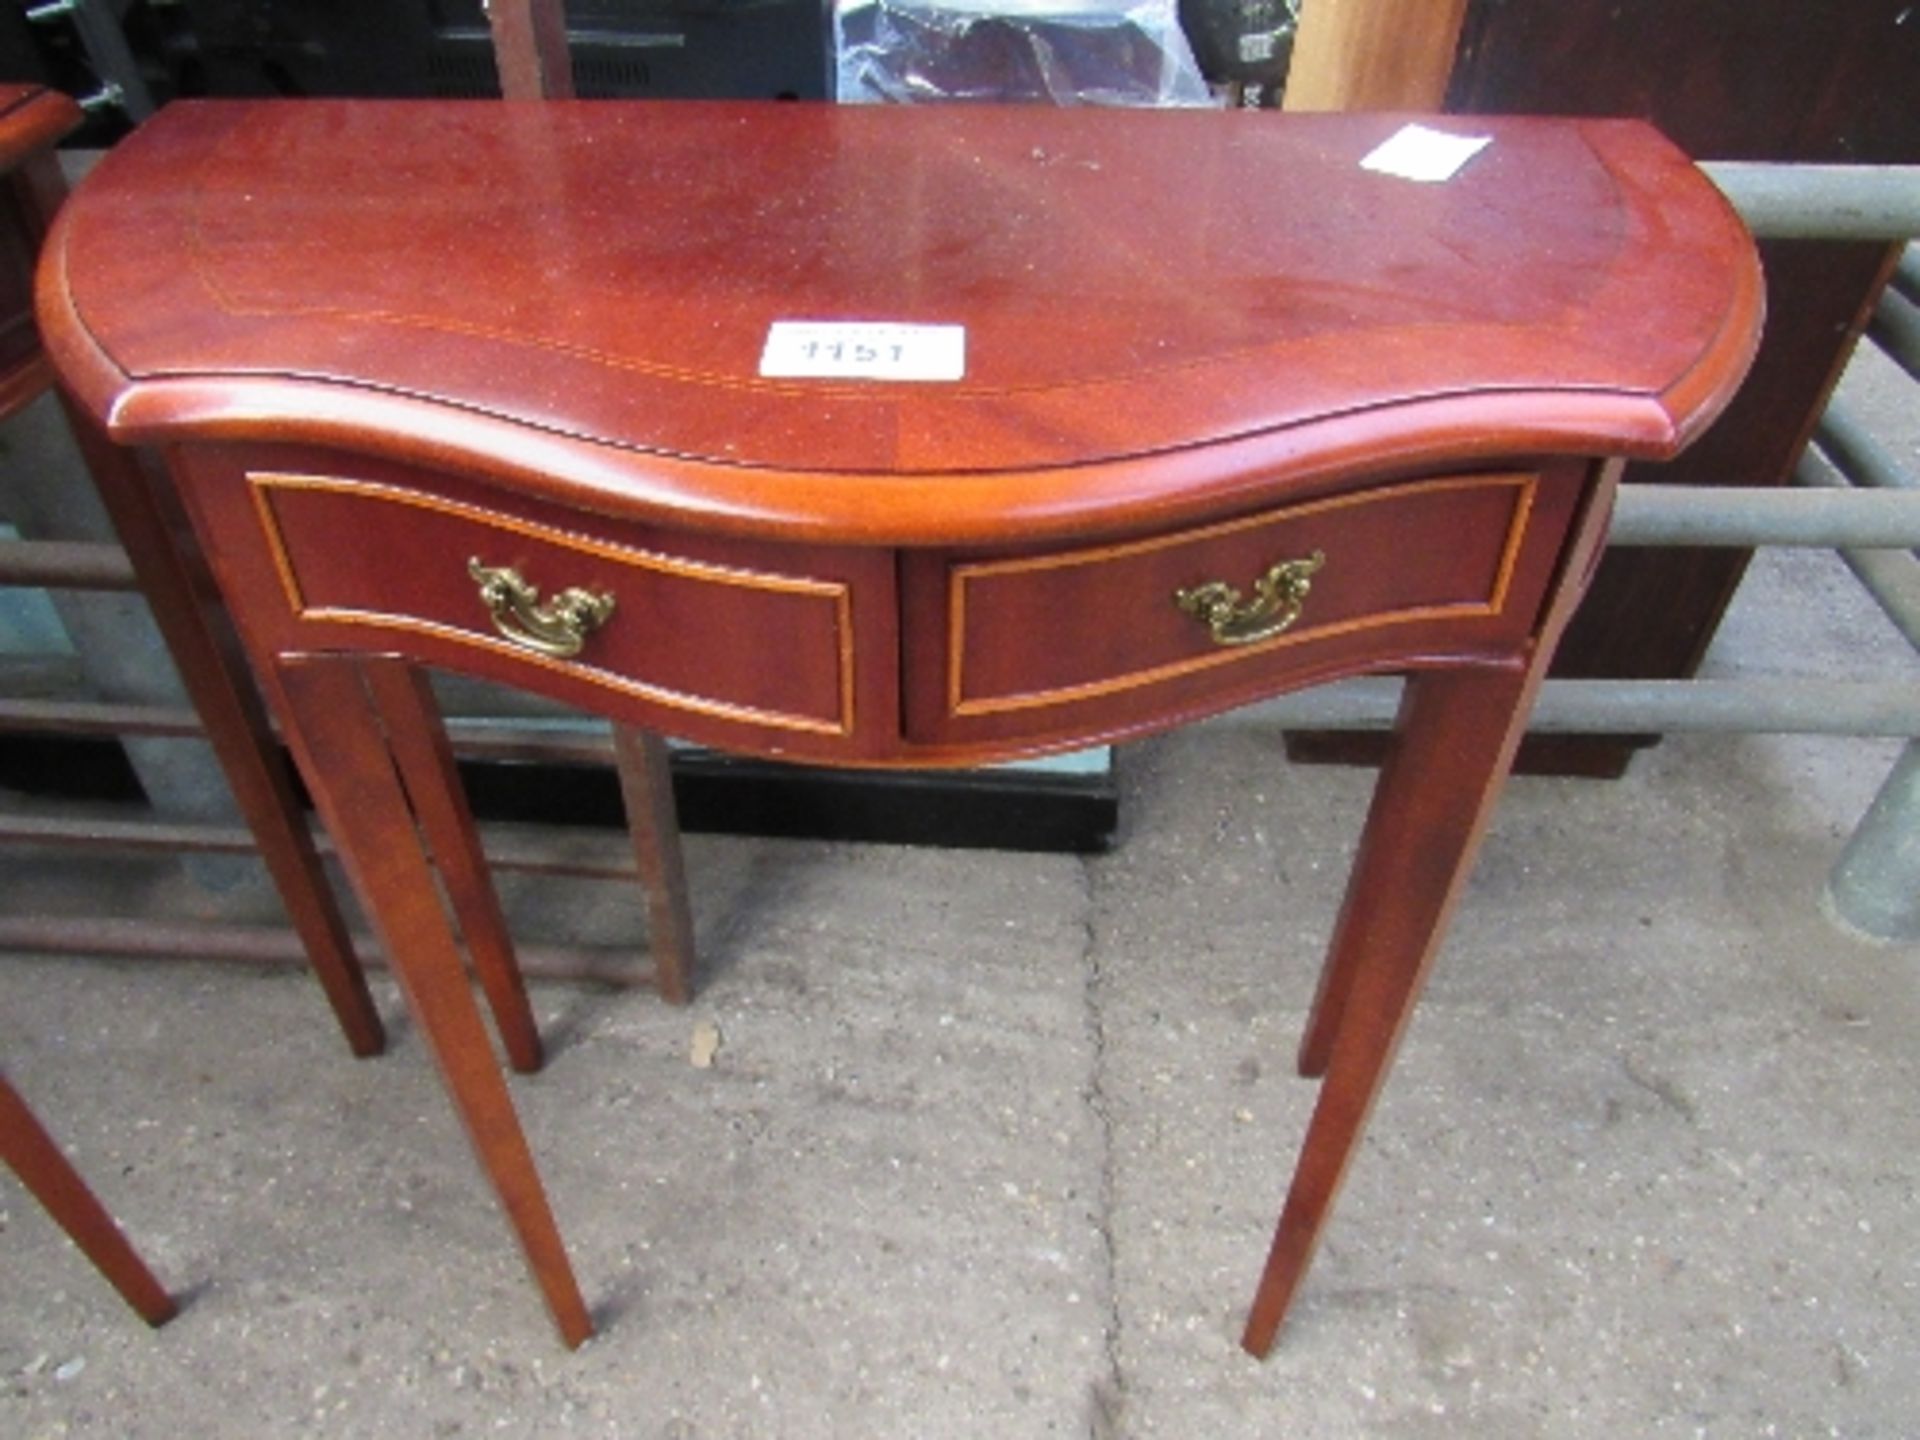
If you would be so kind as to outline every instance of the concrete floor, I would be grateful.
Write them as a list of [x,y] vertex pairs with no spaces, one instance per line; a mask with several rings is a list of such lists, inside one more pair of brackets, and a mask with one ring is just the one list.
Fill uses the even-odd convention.
[[[575,1355],[560,1349],[390,989],[391,1055],[349,1060],[310,979],[216,967],[0,957],[0,1056],[186,1307],[161,1333],[141,1327],[11,1181],[0,1181],[0,1436],[360,1436],[939,1437],[1913,1436],[1920,1417],[1920,947],[1872,947],[1835,931],[1817,906],[1822,877],[1896,752],[1886,742],[1692,738],[1647,752],[1623,783],[1516,780],[1319,1258],[1272,1359],[1254,1363],[1235,1344],[1314,1090],[1289,1065],[1371,777],[1358,771],[1289,768],[1273,736],[1214,729],[1123,751],[1126,828],[1114,853],[1090,860],[693,837],[689,851],[706,977],[690,1012],[636,993],[540,986],[551,1066],[513,1086],[602,1334]],[[1920,673],[1831,556],[1772,555],[1744,591],[1710,663],[1719,672]],[[177,876],[9,855],[12,895],[130,912],[179,899]],[[617,939],[640,932],[634,897],[612,885],[561,894],[519,883],[509,901],[523,936]],[[688,1063],[701,1024],[723,1037],[710,1069]]]

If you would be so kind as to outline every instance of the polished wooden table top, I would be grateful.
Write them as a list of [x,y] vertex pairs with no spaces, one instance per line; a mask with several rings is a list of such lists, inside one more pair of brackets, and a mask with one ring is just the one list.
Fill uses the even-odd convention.
[[[1481,120],[1493,142],[1449,182],[1427,185],[1362,169],[1358,161],[1402,123],[1396,117],[725,105],[218,102],[175,106],[115,150],[77,198],[53,249],[56,298],[44,316],[65,373],[122,439],[289,438],[435,459],[602,509],[767,536],[922,542],[1076,533],[1281,497],[1391,452],[1431,459],[1514,452],[1667,455],[1715,413],[1754,338],[1758,278],[1745,234],[1716,191],[1658,134],[1634,121]],[[756,373],[769,325],[787,319],[965,325],[964,378],[932,383],[772,379]]]

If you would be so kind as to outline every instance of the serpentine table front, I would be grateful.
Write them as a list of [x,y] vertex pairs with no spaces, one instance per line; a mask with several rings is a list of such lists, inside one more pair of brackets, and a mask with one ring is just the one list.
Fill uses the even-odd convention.
[[1264,1354],[1304,1270],[1470,864],[1552,648],[1601,548],[1620,457],[1670,456],[1719,412],[1753,353],[1761,300],[1752,243],[1715,190],[1657,133],[1633,121],[1472,120],[1490,142],[1447,179],[1420,180],[1362,165],[1401,117],[621,103],[220,102],[174,105],[111,153],[64,211],[40,274],[39,316],[62,382],[114,442],[162,448],[224,597],[561,1332],[574,1345],[592,1328],[464,971],[421,838],[454,814],[438,721],[415,667],[449,666],[718,748],[839,765],[963,765],[1143,734],[1331,677],[1392,669],[1411,677],[1298,1060],[1324,1082],[1244,1338]]

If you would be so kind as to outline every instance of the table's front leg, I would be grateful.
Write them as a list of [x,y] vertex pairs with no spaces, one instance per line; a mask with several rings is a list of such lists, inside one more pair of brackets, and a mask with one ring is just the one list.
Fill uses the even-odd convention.
[[1302,1074],[1325,1076],[1244,1333],[1243,1346],[1258,1357],[1266,1355],[1311,1260],[1353,1152],[1389,1068],[1474,859],[1526,722],[1531,687],[1528,671],[1459,671],[1411,675],[1397,722],[1394,748],[1381,774],[1300,1054]]
[[535,1073],[543,1065],[543,1048],[505,918],[497,898],[438,706],[421,670],[391,657],[368,657],[360,663],[406,793],[443,882],[470,959],[488,1001],[508,1061],[519,1073]]
[[340,656],[300,656],[283,658],[275,676],[285,725],[315,799],[364,903],[486,1175],[493,1185],[565,1344],[582,1344],[593,1328],[506,1085],[497,1065],[403,788],[359,659]]
[[1300,1073],[1325,1077],[1243,1334],[1243,1348],[1262,1358],[1268,1352],[1315,1251],[1346,1170],[1466,882],[1561,634],[1585,590],[1604,543],[1621,461],[1597,466],[1561,555],[1532,643],[1515,656],[1512,668],[1474,667],[1415,672],[1408,677],[1389,756],[1381,772],[1299,1054]]
[[1511,754],[1500,752],[1515,724],[1521,677],[1457,673],[1410,676],[1396,721],[1392,744],[1379,776],[1297,1055],[1297,1071],[1303,1078],[1325,1078],[1358,984],[1370,965],[1378,968],[1414,948],[1425,947],[1421,963],[1431,959],[1457,894],[1471,868],[1480,834],[1510,766]]

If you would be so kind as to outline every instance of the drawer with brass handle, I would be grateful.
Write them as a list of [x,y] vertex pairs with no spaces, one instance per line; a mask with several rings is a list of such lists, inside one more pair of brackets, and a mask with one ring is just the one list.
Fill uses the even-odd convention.
[[1538,472],[1422,477],[1201,526],[1062,552],[945,556],[910,576],[906,604],[933,618],[908,630],[946,636],[939,657],[911,657],[909,729],[916,739],[946,742],[1002,739],[1018,733],[1125,732],[1132,716],[1155,717],[1172,706],[1198,713],[1283,688],[1293,676],[1378,667],[1397,657],[1477,649],[1496,652],[1526,635],[1547,577],[1545,568],[1567,524],[1566,486],[1543,486]]
[[623,714],[659,730],[720,743],[744,738],[809,754],[852,749],[862,719],[853,628],[854,574],[829,551],[808,552],[705,540],[680,543],[672,533],[515,501],[510,506],[444,477],[398,472],[394,467],[272,468],[248,464],[241,489],[250,502],[213,519],[224,528],[248,518],[263,570],[270,562],[287,604],[287,629],[276,648],[403,648],[439,664]]

